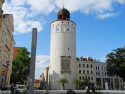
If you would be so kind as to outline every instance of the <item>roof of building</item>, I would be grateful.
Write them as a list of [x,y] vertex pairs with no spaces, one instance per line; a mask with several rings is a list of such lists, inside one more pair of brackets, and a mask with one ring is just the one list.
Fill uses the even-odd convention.
[[63,8],[59,10],[57,16],[58,14],[58,20],[70,20],[70,12],[65,8]]
[[65,8],[63,8],[59,10],[58,13],[59,14],[65,14],[70,15],[70,12]]
[[94,61],[93,58],[90,57],[84,58],[81,56],[78,58],[77,56],[76,60],[79,61]]
[[41,81],[39,80],[34,80],[34,83],[39,83]]

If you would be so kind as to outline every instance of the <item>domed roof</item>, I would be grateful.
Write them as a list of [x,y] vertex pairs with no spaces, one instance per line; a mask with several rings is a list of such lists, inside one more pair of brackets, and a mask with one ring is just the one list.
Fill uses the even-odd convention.
[[70,13],[67,9],[63,8],[59,10],[58,13],[59,14],[65,14],[70,15]]
[[58,20],[70,20],[70,13],[67,9],[63,8],[59,10],[57,16],[58,14]]

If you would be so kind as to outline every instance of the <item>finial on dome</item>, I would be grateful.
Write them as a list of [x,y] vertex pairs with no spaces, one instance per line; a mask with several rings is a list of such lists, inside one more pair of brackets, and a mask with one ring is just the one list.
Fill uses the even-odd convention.
[[64,7],[64,0],[63,1],[63,9]]

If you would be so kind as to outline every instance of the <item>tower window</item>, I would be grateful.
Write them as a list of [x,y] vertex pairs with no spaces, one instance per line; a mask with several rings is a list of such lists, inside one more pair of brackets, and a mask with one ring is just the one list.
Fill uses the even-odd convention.
[[67,29],[68,31],[70,30],[68,29]]
[[68,49],[69,51],[69,46]]

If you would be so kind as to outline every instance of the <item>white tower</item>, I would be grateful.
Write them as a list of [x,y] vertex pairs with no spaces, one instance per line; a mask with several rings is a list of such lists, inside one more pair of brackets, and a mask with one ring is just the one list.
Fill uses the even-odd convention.
[[51,27],[51,40],[50,57],[50,77],[51,89],[59,89],[61,88],[61,84],[57,82],[61,78],[65,78],[67,79],[69,83],[67,84],[65,84],[65,89],[75,89],[75,87],[72,83],[73,81],[77,76],[76,72],[77,72],[76,55],[76,24],[72,21],[70,21],[70,13],[67,9],[63,8],[58,11],[58,14],[57,21],[52,22]]

